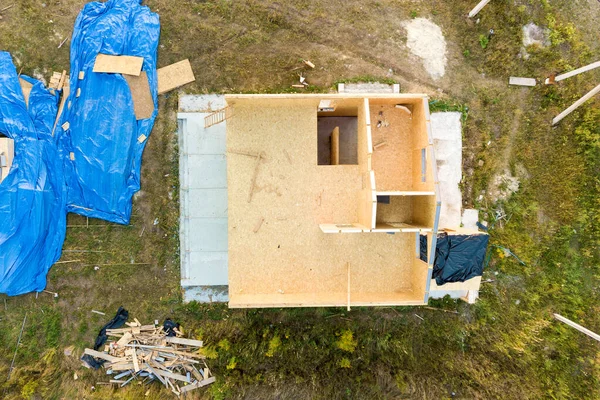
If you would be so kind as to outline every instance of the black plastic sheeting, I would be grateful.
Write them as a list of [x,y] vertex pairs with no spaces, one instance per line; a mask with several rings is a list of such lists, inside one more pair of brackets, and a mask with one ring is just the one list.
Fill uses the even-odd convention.
[[[463,282],[474,277],[482,275],[489,237],[487,234],[465,235],[449,235],[446,233],[438,234],[436,248],[432,278],[435,278],[437,285],[442,285],[449,282]],[[427,236],[421,234],[420,239],[420,259],[427,262]]]
[[[117,329],[122,327],[128,319],[129,315],[128,311],[120,306],[114,318],[105,325],[102,328],[99,332],[94,345],[94,350],[98,350],[101,349],[108,339],[108,335],[106,333],[106,329]],[[99,359],[94,357],[87,354],[85,354],[81,357],[81,361],[86,365],[91,368],[98,369],[104,364],[105,360]]]

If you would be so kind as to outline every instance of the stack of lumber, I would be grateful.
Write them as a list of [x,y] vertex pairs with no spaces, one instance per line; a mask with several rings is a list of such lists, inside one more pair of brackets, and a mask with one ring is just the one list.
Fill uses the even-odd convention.
[[90,349],[85,349],[85,354],[108,361],[103,365],[108,375],[112,375],[111,383],[116,384],[122,387],[135,380],[143,384],[157,380],[178,396],[190,391],[214,383],[215,379],[204,361],[204,356],[198,351],[203,345],[202,341],[183,338],[181,332],[174,328],[175,336],[168,336],[162,326],[150,325],[142,325],[135,318],[133,323],[126,323],[127,328],[107,329],[106,334],[112,339],[105,345],[104,352],[97,351]]

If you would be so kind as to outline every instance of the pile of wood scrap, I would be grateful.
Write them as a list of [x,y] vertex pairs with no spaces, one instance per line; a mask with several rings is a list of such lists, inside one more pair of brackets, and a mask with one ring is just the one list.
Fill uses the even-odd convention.
[[195,389],[214,383],[215,379],[204,361],[204,356],[198,351],[203,345],[202,341],[183,338],[180,330],[174,329],[175,336],[167,336],[163,326],[151,325],[141,325],[138,320],[132,323],[126,323],[127,328],[107,329],[106,334],[110,339],[104,348],[104,352],[96,351],[92,349],[85,349],[85,354],[107,361],[104,365],[108,375],[112,376],[110,383],[118,385],[122,387],[134,381],[144,384],[157,380],[178,396]]

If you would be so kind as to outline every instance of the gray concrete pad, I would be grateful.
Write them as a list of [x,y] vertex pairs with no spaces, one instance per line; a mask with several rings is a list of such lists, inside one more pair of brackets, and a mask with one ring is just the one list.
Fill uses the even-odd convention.
[[225,106],[224,96],[212,95],[194,95],[180,97],[179,130],[180,170],[180,229],[181,281],[185,301],[195,300],[200,302],[227,301],[228,269],[227,197],[226,152],[226,122],[204,129],[204,118],[212,112]]
[[434,147],[437,165],[440,193],[442,204],[440,213],[439,228],[456,228],[460,226],[461,218],[462,194],[458,185],[462,179],[462,136],[461,113],[457,112],[436,112],[431,114],[432,135],[434,140]]

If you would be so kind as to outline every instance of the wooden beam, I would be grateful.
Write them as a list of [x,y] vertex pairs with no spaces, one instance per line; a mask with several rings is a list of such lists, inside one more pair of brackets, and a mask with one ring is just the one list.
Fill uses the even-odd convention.
[[579,74],[585,72],[589,71],[596,68],[600,68],[600,61],[598,61],[583,67],[574,70],[557,76],[554,78],[554,82],[563,80]]
[[468,17],[471,18],[478,14],[491,0],[482,0],[469,12]]
[[555,125],[572,112],[579,107],[584,103],[600,92],[600,85],[598,85],[568,108],[553,119],[552,125]]
[[600,341],[600,335],[599,335],[580,325],[560,315],[555,313],[554,316],[556,319],[564,323],[585,334],[598,341]]
[[336,126],[333,130],[331,136],[331,150],[330,154],[331,160],[331,165],[339,165],[339,127]]

